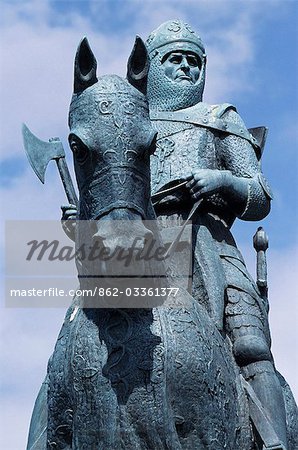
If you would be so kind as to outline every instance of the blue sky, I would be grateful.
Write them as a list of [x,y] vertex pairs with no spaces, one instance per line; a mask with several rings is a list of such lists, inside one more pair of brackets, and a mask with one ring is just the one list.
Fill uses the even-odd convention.
[[[236,105],[248,127],[266,125],[270,129],[263,159],[263,168],[275,194],[271,214],[262,223],[270,237],[269,270],[271,312],[270,316],[274,353],[277,366],[289,381],[298,398],[297,371],[297,311],[297,232],[298,107],[298,45],[297,40],[298,2],[289,0],[203,1],[137,1],[133,0],[69,1],[25,0],[20,1],[2,1],[1,10],[0,86],[1,106],[0,112],[1,151],[0,152],[2,219],[60,219],[60,205],[66,202],[54,166],[48,168],[45,187],[41,185],[27,163],[22,144],[20,128],[23,121],[43,140],[59,135],[67,150],[67,112],[72,89],[73,58],[81,36],[87,35],[98,60],[99,74],[114,73],[125,75],[126,61],[137,33],[145,39],[152,30],[165,20],[181,17],[200,33],[207,50],[208,59],[205,101],[212,103],[228,102]],[[64,315],[63,309],[31,310],[27,309],[9,310],[3,307],[1,311],[2,319],[2,399],[6,413],[0,422],[6,432],[1,432],[1,448],[17,450],[24,447],[32,406]],[[254,273],[254,257],[251,241],[258,224],[238,221],[234,228],[234,233],[250,269]],[[19,433],[13,432],[15,420],[18,420]]]

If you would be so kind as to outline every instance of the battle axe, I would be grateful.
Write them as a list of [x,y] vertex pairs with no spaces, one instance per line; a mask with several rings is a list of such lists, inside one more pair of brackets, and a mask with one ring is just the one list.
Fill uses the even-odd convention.
[[67,198],[69,203],[78,206],[78,200],[68,168],[65,158],[65,154],[62,143],[59,138],[53,138],[46,142],[39,139],[33,134],[25,124],[23,124],[22,129],[24,147],[31,166],[39,179],[43,184],[45,181],[45,174],[47,166],[50,160],[56,160],[57,165]]

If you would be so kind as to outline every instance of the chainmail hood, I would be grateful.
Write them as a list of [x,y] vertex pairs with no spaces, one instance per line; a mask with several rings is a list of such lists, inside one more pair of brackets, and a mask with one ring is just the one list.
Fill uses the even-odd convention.
[[[174,111],[192,106],[202,101],[205,79],[206,58],[204,46],[199,36],[191,29],[189,25],[179,20],[173,20],[164,23],[149,35],[146,44],[150,61],[150,66],[148,76],[147,94],[150,110]],[[199,78],[194,85],[186,85],[178,84],[171,80],[165,75],[162,63],[165,55],[177,50],[190,51],[196,54],[201,62],[201,69]]]

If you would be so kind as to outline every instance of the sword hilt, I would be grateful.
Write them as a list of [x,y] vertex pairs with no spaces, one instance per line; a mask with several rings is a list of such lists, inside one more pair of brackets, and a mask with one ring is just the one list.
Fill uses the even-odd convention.
[[256,269],[257,277],[257,284],[262,296],[267,297],[268,290],[267,275],[267,270],[266,251],[269,246],[269,242],[268,237],[266,233],[262,227],[259,227],[256,233],[253,238],[253,244],[255,249],[257,253],[257,271]]

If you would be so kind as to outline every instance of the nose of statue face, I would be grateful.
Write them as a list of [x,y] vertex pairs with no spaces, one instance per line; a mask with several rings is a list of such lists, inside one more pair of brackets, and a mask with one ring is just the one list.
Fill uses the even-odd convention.
[[186,56],[183,56],[181,60],[180,67],[180,68],[186,70],[184,71],[189,71],[190,69],[190,67]]

